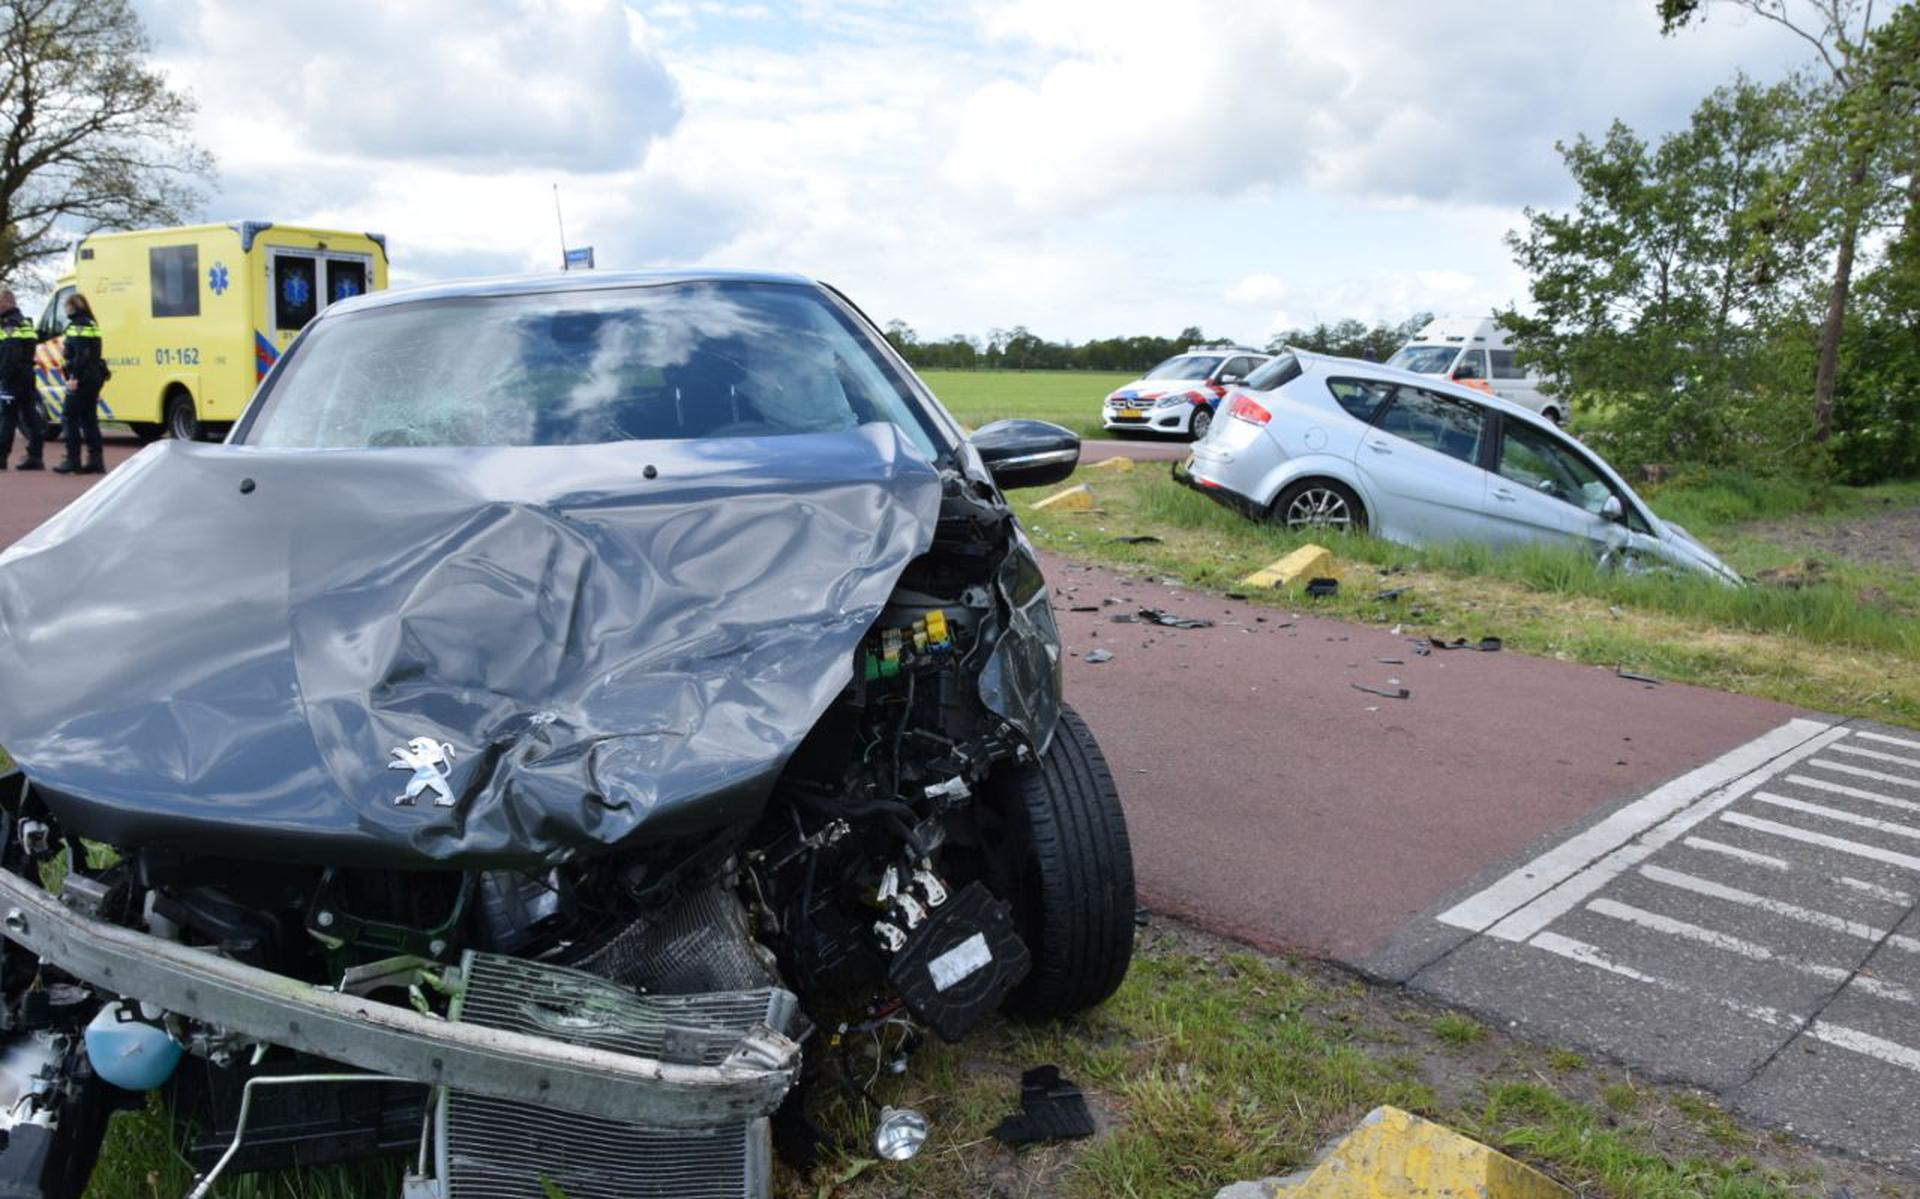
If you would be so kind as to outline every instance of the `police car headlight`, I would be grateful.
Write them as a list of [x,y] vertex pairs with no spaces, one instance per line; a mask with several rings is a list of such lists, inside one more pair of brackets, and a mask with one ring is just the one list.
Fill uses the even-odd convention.
[[1190,395],[1186,393],[1174,393],[1162,397],[1153,404],[1156,409],[1173,407],[1190,402]]

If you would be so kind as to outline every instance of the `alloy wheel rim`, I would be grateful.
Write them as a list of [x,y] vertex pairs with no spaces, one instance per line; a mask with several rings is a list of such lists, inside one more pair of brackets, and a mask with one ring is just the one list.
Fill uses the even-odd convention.
[[1192,421],[1192,427],[1193,435],[1196,440],[1204,438],[1210,427],[1212,418],[1210,412],[1202,411],[1195,414]]
[[1351,527],[1353,520],[1351,508],[1344,497],[1330,489],[1312,488],[1295,497],[1287,509],[1286,523],[1289,528]]

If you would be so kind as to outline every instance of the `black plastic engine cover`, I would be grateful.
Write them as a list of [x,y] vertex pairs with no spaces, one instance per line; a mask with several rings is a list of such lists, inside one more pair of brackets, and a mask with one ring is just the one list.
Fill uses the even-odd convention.
[[934,911],[895,956],[889,971],[889,981],[914,1017],[949,1042],[959,1041],[999,1005],[1026,976],[1031,966],[1029,950],[1013,928],[1010,905],[995,898],[983,883],[975,881]]

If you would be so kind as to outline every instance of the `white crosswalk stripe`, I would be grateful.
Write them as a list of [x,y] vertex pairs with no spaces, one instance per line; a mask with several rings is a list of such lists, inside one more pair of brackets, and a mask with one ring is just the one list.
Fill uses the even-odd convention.
[[[1699,772],[1685,789],[1670,785],[1537,858],[1446,912],[1440,920],[1620,979],[1619,987],[1644,986],[1652,1005],[1699,1002],[1761,1023],[1786,1042],[1800,1036],[1920,1076],[1920,940],[1920,856],[1920,737],[1797,721]],[[1847,1055],[1827,1053],[1803,1060],[1840,1063]],[[1920,1109],[1920,1078],[1911,1087],[1912,1106]]]

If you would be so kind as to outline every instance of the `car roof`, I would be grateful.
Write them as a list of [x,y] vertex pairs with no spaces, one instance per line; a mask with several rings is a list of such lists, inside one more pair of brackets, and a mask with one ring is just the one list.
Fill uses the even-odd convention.
[[740,282],[819,286],[815,280],[789,273],[765,271],[696,268],[611,271],[549,272],[453,280],[376,291],[328,306],[322,316],[446,299],[571,293],[701,282]]
[[1441,377],[1416,373],[1374,362],[1307,351],[1292,351],[1302,362],[1304,368],[1331,369],[1419,387],[1452,397],[1467,400],[1511,417],[1516,417],[1564,436],[1563,432],[1543,417],[1524,407],[1497,395],[1461,386]]

